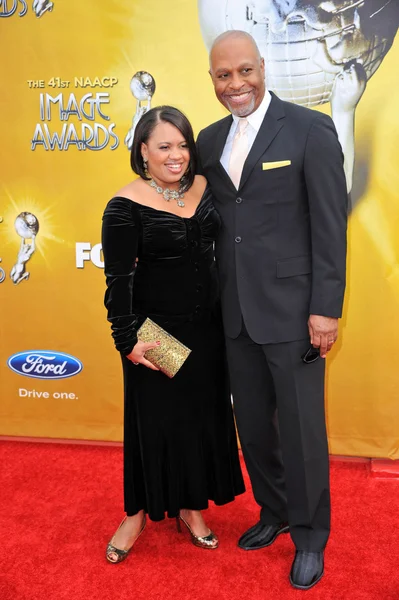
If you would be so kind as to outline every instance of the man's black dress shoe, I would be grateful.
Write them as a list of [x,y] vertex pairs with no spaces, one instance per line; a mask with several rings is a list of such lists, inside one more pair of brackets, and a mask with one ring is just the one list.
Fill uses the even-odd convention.
[[295,588],[303,590],[308,590],[318,583],[322,577],[324,572],[324,552],[317,552],[297,551],[292,566],[290,574],[290,583]]
[[237,545],[242,549],[247,550],[254,550],[264,548],[271,545],[276,539],[279,534],[288,532],[289,528],[287,523],[270,525],[263,524],[262,522],[258,522],[258,523],[246,531],[240,538]]

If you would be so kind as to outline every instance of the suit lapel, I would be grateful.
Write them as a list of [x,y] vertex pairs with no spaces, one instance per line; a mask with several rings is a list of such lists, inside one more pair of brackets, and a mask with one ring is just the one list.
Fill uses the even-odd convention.
[[285,113],[282,101],[272,93],[272,99],[261,126],[244,164],[244,165],[239,188],[240,190],[244,185],[260,157],[270,145],[284,124]]
[[217,136],[215,140],[214,147],[212,153],[212,162],[218,170],[225,183],[235,192],[237,191],[227,172],[226,171],[220,161],[223,152],[227,137],[229,133],[233,120],[231,115],[224,119],[221,123]]

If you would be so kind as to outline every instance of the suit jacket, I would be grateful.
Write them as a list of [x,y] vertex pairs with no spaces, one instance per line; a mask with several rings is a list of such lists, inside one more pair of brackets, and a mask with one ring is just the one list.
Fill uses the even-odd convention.
[[216,256],[220,275],[223,316],[226,334],[233,338],[240,334],[243,318],[250,337],[259,344],[294,341],[308,337],[307,322],[310,314],[341,317],[345,286],[346,258],[346,238],[348,203],[342,153],[333,121],[322,113],[282,101],[272,93],[272,100],[244,166],[238,191],[221,164],[220,159],[232,121],[231,115],[202,130],[198,138],[199,170],[207,179],[212,190],[216,207],[222,218],[222,228],[216,246]]

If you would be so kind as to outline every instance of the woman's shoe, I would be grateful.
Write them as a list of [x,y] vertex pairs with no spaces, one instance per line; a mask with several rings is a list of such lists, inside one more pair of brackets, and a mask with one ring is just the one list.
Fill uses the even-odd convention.
[[192,543],[196,546],[201,548],[208,549],[214,549],[218,548],[219,542],[217,537],[210,529],[210,533],[206,536],[197,536],[192,530],[190,526],[180,514],[176,519],[176,523],[178,532],[181,533],[181,526],[180,521],[182,521],[187,528],[190,534]]
[[[116,532],[108,544],[106,550],[106,558],[110,563],[115,564],[119,563],[126,559],[136,541],[143,531],[145,527],[146,523],[146,519],[145,515],[144,515],[141,527],[139,532],[136,537],[131,546],[128,550],[123,550],[118,548],[113,545],[113,541],[115,537]],[[117,554],[117,559],[115,560],[111,558],[111,554]],[[127,517],[125,517],[119,526],[117,532],[125,521]]]

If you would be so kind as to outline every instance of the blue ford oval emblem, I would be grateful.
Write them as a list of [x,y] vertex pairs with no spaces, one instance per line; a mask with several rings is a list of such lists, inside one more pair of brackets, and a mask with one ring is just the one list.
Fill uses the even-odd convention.
[[59,379],[71,377],[79,373],[83,367],[82,363],[76,358],[70,355],[60,352],[56,352],[37,350],[17,353],[13,355],[8,359],[7,363],[10,369],[19,374],[29,377],[41,379]]

